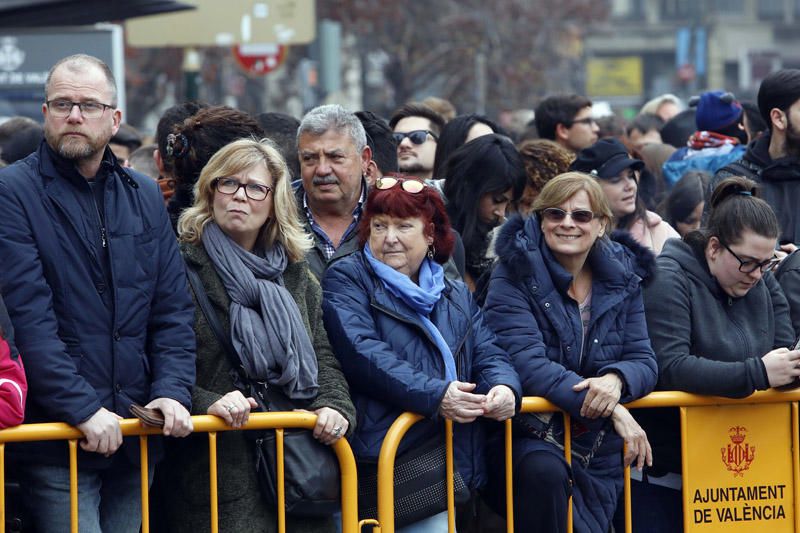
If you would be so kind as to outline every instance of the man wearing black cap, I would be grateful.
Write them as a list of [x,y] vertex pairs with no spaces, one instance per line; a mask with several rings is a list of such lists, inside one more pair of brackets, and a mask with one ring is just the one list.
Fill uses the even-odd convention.
[[780,243],[800,243],[800,216],[797,209],[800,204],[800,69],[784,69],[768,75],[763,81],[758,92],[758,106],[762,116],[770,129],[750,144],[742,158],[717,171],[711,184],[712,188],[724,178],[732,176],[744,176],[761,183],[764,198],[775,211],[781,226]]

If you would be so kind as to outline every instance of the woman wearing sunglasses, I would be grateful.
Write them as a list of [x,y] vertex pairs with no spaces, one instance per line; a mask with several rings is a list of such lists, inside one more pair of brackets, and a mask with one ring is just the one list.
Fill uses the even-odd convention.
[[[358,426],[350,442],[359,465],[359,480],[363,486],[365,470],[376,461],[386,432],[399,414],[409,410],[426,418],[414,425],[402,440],[397,461],[415,472],[428,467],[414,462],[430,451],[430,446],[443,450],[444,418],[456,421],[454,443],[458,487],[479,488],[486,478],[482,455],[484,444],[481,425],[465,423],[484,417],[501,421],[513,416],[520,397],[519,381],[506,353],[495,345],[494,338],[464,283],[445,280],[442,265],[451,254],[454,239],[441,197],[432,187],[414,180],[386,177],[379,179],[370,194],[358,228],[363,251],[331,264],[323,279],[325,326],[348,381],[358,414]],[[434,533],[447,531],[446,505],[442,497],[412,518],[400,519],[397,531]],[[362,508],[362,518],[375,512]],[[397,505],[396,519],[405,506]]]
[[[564,459],[564,418],[558,414],[519,414],[514,420],[514,512],[516,532],[566,532],[568,500],[573,497],[574,532],[607,533],[622,486],[623,461],[640,469],[652,459],[647,436],[622,404],[647,395],[656,384],[656,360],[647,335],[640,284],[652,269],[652,255],[622,231],[606,236],[613,213],[598,182],[586,174],[571,171],[547,182],[534,202],[534,216],[512,218],[501,228],[496,247],[499,261],[493,272],[484,311],[501,347],[508,351],[519,374],[525,396],[543,396],[572,417],[572,467]],[[498,462],[489,469],[495,474],[496,494],[502,494],[502,448],[498,447],[489,456]],[[628,448],[622,457],[623,440]]]
[[[236,429],[242,427],[258,404],[231,359],[236,355],[250,381],[262,381],[318,416],[313,436],[328,446],[349,433],[355,422],[355,413],[341,369],[333,354],[321,319],[321,289],[303,257],[312,244],[298,221],[287,165],[271,142],[242,139],[222,147],[203,168],[194,189],[194,205],[182,213],[178,223],[182,254],[189,270],[195,272],[211,308],[197,307],[195,328],[197,340],[196,383],[192,395],[192,414],[214,414]],[[256,474],[256,455],[249,432],[236,431],[221,433],[216,455],[220,471],[218,494],[220,531],[244,532],[276,531],[277,511],[261,495]],[[209,530],[208,441],[204,434],[176,443],[162,475],[168,531],[197,533]],[[287,517],[287,531],[310,532],[336,531],[333,517]],[[227,351],[208,321],[206,313],[215,313],[234,354]],[[195,302],[202,304],[203,298],[193,286]]]
[[650,249],[656,254],[660,253],[667,239],[681,237],[676,231],[656,213],[648,211],[639,193],[639,177],[645,163],[640,160],[630,158],[624,145],[615,139],[601,139],[591,146],[582,150],[575,161],[570,165],[570,170],[584,172],[598,179],[607,198],[613,215],[613,227],[629,232],[639,243]]
[[[647,322],[654,349],[658,356],[660,389],[738,398],[747,396],[755,391],[789,384],[800,375],[800,351],[790,350],[794,337],[787,300],[771,272],[778,262],[774,254],[780,227],[771,206],[758,197],[755,183],[741,176],[721,181],[710,198],[710,213],[706,228],[687,234],[683,240],[669,240],[657,261],[657,274],[644,293]],[[652,439],[656,460],[653,468],[636,487],[633,497],[648,500],[648,506],[635,506],[654,514],[642,519],[648,520],[655,516],[680,516],[680,428],[677,408],[642,412],[642,421]],[[680,520],[674,529],[667,523],[662,531],[681,531]]]

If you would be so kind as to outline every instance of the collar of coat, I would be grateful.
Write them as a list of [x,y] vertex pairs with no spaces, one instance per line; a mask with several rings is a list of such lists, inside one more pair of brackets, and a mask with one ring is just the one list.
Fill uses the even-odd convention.
[[[537,216],[523,217],[515,215],[502,226],[495,245],[495,250],[499,260],[507,266],[508,270],[520,278],[531,277],[539,279],[547,275],[552,281],[554,286],[562,293],[566,293],[573,276],[559,264],[548,247],[544,243],[544,239]],[[626,287],[633,282],[637,284],[641,281],[651,279],[655,272],[655,257],[652,251],[642,246],[626,231],[614,231],[609,238],[598,239],[587,258],[593,274],[593,284],[605,284],[609,289]]]
[[[75,184],[84,185],[87,180],[78,171],[74,161],[63,158],[43,140],[39,148],[40,158],[40,171],[42,175],[52,179],[63,178]],[[129,186],[134,189],[138,189],[139,185],[131,176],[126,169],[122,167],[110,148],[106,145],[97,177],[108,177],[116,174]]]

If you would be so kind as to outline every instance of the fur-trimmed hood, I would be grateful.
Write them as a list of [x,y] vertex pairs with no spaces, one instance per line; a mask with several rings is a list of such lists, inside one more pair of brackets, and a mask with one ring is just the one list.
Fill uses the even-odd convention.
[[[534,275],[537,270],[546,265],[553,275],[565,272],[559,266],[555,269],[562,272],[552,272],[555,260],[549,248],[543,245],[543,237],[538,218],[535,214],[528,217],[514,215],[502,226],[495,244],[495,251],[500,261],[506,265],[511,272],[520,277]],[[626,231],[616,230],[607,238],[599,239],[587,260],[592,264],[593,272],[607,278],[612,278],[617,276],[628,277],[624,274],[634,274],[642,280],[651,280],[656,271],[655,256],[649,249],[641,245]]]

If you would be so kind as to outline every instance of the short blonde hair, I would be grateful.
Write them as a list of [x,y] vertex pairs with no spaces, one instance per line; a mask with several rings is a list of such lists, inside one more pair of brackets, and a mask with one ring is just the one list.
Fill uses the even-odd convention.
[[609,228],[613,215],[606,196],[596,179],[585,173],[572,171],[561,174],[546,183],[532,205],[534,212],[541,218],[541,213],[544,209],[558,207],[582,190],[586,192],[589,198],[591,209],[600,220],[604,228]]
[[178,227],[179,238],[183,242],[196,243],[201,240],[203,229],[213,218],[213,197],[215,192],[212,183],[215,178],[229,176],[239,173],[259,164],[264,164],[273,180],[272,192],[273,214],[262,228],[257,242],[268,249],[277,242],[283,243],[290,261],[300,261],[312,245],[311,239],[298,219],[297,206],[290,182],[290,175],[286,164],[277,149],[269,139],[239,139],[225,146],[215,153],[204,167],[194,188],[194,205],[183,212],[179,218]]

